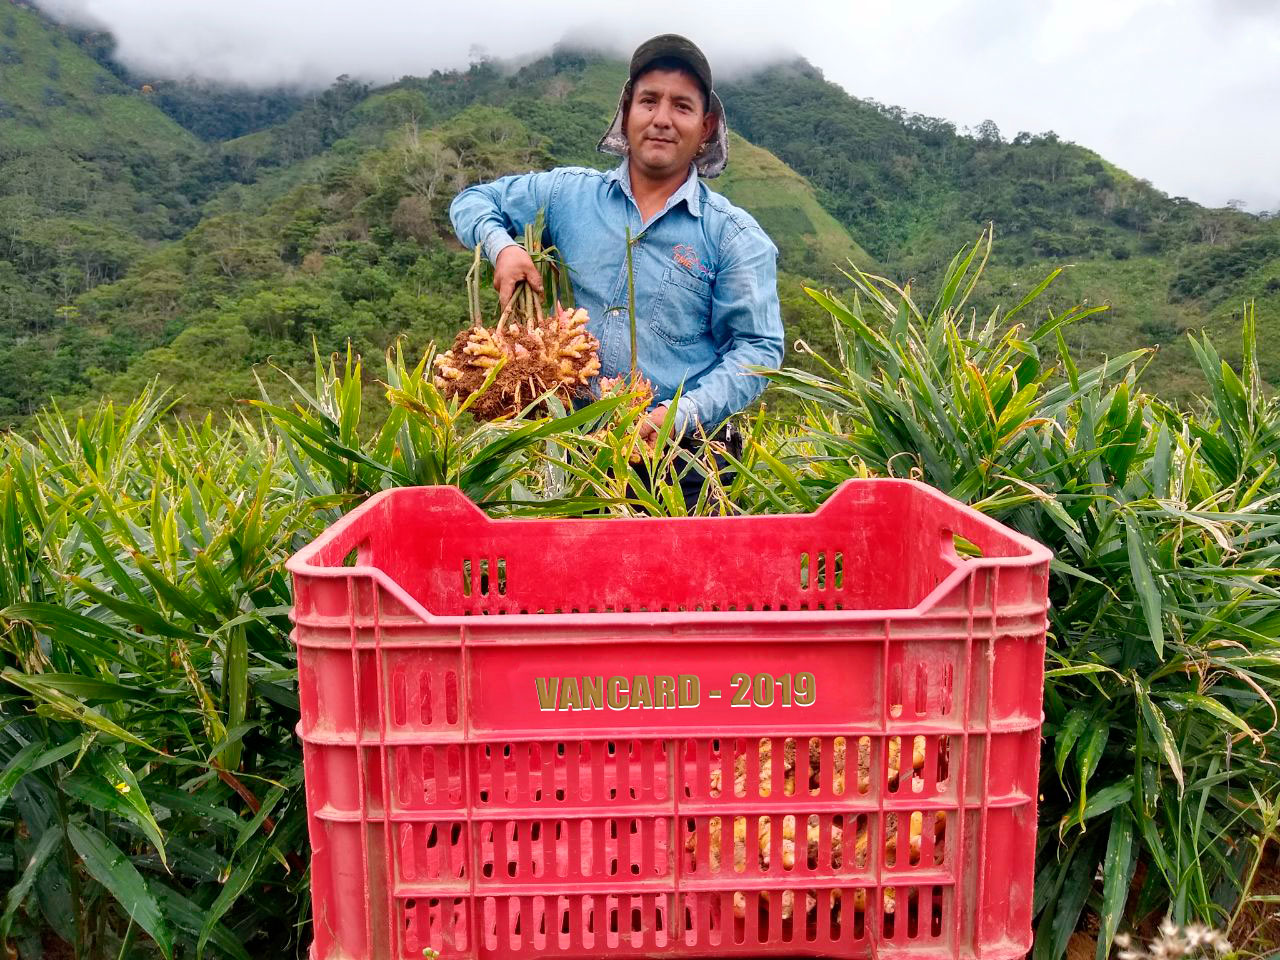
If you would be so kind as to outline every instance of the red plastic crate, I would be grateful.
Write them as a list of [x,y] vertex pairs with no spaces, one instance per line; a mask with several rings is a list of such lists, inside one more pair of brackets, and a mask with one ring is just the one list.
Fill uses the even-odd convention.
[[[1029,949],[1049,551],[919,482],[882,479],[849,482],[812,515],[690,519],[489,519],[454,488],[405,488],[376,495],[292,558],[305,768],[312,850],[313,960],[418,959],[427,946],[453,958],[640,956],[1016,957]],[[959,557],[956,536],[980,547],[981,557]]]

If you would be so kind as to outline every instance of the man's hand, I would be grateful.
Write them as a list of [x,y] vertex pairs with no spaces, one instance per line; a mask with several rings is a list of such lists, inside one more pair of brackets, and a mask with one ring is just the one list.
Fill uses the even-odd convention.
[[543,291],[542,279],[529,254],[519,245],[511,245],[502,250],[497,259],[494,271],[494,286],[498,293],[500,309],[505,309],[513,294],[516,284],[521,281],[526,281],[541,298]]
[[640,437],[652,450],[656,443],[658,433],[664,422],[668,412],[668,405],[664,404],[647,413],[640,426]]

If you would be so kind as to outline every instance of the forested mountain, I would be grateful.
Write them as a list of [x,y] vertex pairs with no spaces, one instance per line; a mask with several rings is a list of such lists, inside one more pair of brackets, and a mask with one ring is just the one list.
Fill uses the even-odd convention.
[[[851,97],[807,64],[801,62],[767,69],[724,90],[738,132],[777,155],[817,187],[821,202],[897,277],[933,278],[982,222],[996,225],[995,296],[1016,301],[1053,266],[1071,264],[1050,300],[1063,307],[1086,298],[1112,307],[1074,330],[1072,343],[1087,354],[1113,353],[1135,345],[1163,345],[1154,364],[1163,390],[1177,394],[1189,386],[1192,361],[1183,333],[1202,326],[1233,327],[1246,299],[1257,299],[1265,331],[1280,328],[1280,218],[1255,217],[1233,209],[1207,209],[1182,197],[1170,197],[1089,150],[1047,133],[1018,132],[1007,140],[991,121],[964,136],[950,122]],[[1272,348],[1264,359],[1264,374],[1280,381],[1280,348]]]
[[[454,193],[467,182],[558,163],[609,165],[593,148],[615,105],[624,67],[599,55],[563,50],[514,71],[490,62],[374,88],[344,77],[322,93],[233,90],[132,74],[113,60],[110,36],[60,27],[20,4],[0,4],[0,371],[0,422],[19,422],[52,396],[71,404],[105,393],[127,396],[152,377],[175,389],[185,413],[216,409],[257,391],[253,372],[305,369],[315,346],[325,353],[351,341],[367,355],[376,355],[401,334],[415,352],[466,322],[461,280],[470,259],[450,236],[444,210]],[[1019,134],[1008,141],[988,123],[969,136],[946,122],[855,99],[800,61],[727,84],[722,92],[735,135],[728,175],[712,184],[755,214],[781,248],[781,290],[791,334],[819,345],[827,341],[825,322],[802,294],[802,284],[839,285],[837,266],[847,257],[895,277],[930,282],[956,249],[994,220],[998,249],[988,299],[1016,300],[1054,266],[1072,262],[1054,301],[1109,301],[1114,309],[1072,334],[1081,352],[1114,352],[1141,343],[1160,343],[1161,386],[1177,393],[1189,358],[1177,341],[1185,328],[1228,323],[1245,297],[1258,297],[1264,344],[1280,310],[1280,222],[1167,197],[1093,153],[1049,134]],[[1280,349],[1269,348],[1265,373],[1280,380]]]

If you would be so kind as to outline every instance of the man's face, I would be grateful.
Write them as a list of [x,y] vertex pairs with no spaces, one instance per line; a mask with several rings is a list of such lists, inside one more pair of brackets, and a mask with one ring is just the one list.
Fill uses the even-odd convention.
[[703,143],[711,134],[718,118],[704,110],[703,92],[695,78],[679,70],[652,70],[639,76],[634,83],[631,102],[624,123],[632,161],[648,176],[662,178],[685,173]]

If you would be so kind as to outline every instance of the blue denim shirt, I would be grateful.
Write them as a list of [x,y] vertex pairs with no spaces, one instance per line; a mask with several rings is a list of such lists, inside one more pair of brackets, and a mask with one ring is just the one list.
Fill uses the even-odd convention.
[[777,249],[753,218],[701,182],[692,166],[687,180],[648,223],[642,222],[625,161],[609,172],[571,167],[508,177],[464,189],[451,203],[450,214],[458,239],[470,249],[481,243],[491,263],[543,209],[548,237],[570,269],[576,304],[589,312],[589,330],[599,339],[602,376],[617,376],[630,371],[630,329],[627,306],[626,227],[632,234],[639,366],[654,386],[656,404],[667,403],[682,388],[673,426],[682,432],[700,425],[708,431],[755,399],[766,385],[762,377],[747,372],[747,366],[778,367],[783,354],[783,333],[776,281]]

